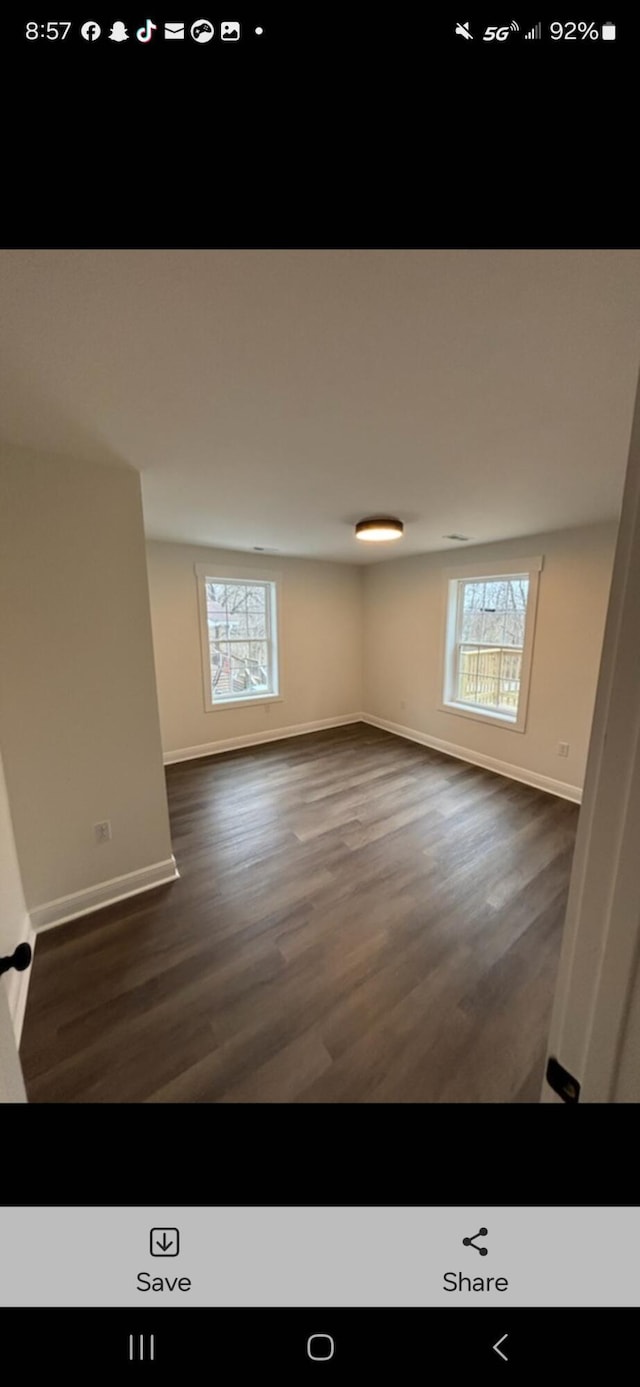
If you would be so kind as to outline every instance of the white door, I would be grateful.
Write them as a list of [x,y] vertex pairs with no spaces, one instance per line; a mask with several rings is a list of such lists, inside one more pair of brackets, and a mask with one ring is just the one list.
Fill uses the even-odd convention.
[[[18,944],[26,942],[30,934],[27,910],[16,849],[2,758],[0,754],[0,958],[12,957]],[[0,1103],[27,1101],[17,1049],[16,1035],[19,1039],[21,1019],[24,1009],[23,993],[18,981],[25,976],[12,970],[0,977]],[[12,1022],[8,996],[11,995],[15,1024]]]
[[[640,1101],[640,390],[636,401],[625,490],[613,574],[582,805],[580,814],[547,1059],[553,1056],[580,1084],[579,1102]],[[558,1101],[545,1079],[542,1101]]]
[[26,1102],[26,1095],[18,1052],[15,1041],[4,982],[0,979],[0,1103],[15,1102]]

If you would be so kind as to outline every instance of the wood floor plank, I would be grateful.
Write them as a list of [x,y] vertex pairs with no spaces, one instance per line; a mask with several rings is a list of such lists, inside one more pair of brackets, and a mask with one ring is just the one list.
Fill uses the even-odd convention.
[[321,1039],[314,1030],[309,1030],[279,1051],[274,1058],[268,1061],[238,1085],[226,1091],[223,1102],[265,1102],[272,1103],[293,1102],[301,1090],[331,1066],[331,1057]]
[[43,934],[37,945],[21,1050],[29,1098],[35,1102],[535,1102],[538,1097],[578,814],[577,806],[366,725],[358,724],[167,767],[169,809],[180,880]]

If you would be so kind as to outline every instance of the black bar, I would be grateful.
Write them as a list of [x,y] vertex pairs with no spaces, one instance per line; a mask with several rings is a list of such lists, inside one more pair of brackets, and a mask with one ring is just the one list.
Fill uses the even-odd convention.
[[[44,1164],[29,1199],[31,1206],[96,1205],[100,1206],[323,1205],[477,1205],[635,1205],[638,1191],[638,1105],[436,1104],[299,1104],[263,1105],[35,1104],[6,1107],[0,1118],[7,1151],[11,1149],[15,1170],[28,1169],[34,1150],[46,1150],[55,1133],[67,1150],[91,1152],[90,1164],[74,1161]],[[124,1153],[121,1162],[113,1162],[114,1148]],[[17,1189],[5,1201],[22,1202]],[[261,1157],[248,1163],[247,1154],[257,1150]],[[596,1183],[591,1154],[597,1149]]]
[[[187,1309],[182,1313],[157,1309],[19,1309],[0,1312],[5,1341],[22,1342],[30,1371],[63,1369],[72,1377],[74,1368],[86,1375],[94,1365],[109,1370],[163,1372],[193,1370],[188,1380],[222,1381],[221,1370],[233,1370],[241,1381],[245,1372],[273,1373],[277,1381],[298,1381],[314,1374],[314,1381],[363,1380],[366,1373],[382,1374],[405,1369],[424,1373],[423,1382],[435,1369],[455,1383],[467,1371],[480,1381],[493,1381],[491,1374],[516,1373],[520,1382],[535,1371],[547,1373],[551,1382],[568,1369],[612,1372],[616,1364],[635,1361],[640,1316],[637,1308],[491,1308],[463,1314],[461,1309],[440,1307],[411,1309],[331,1308]],[[309,1349],[323,1358],[311,1358]]]

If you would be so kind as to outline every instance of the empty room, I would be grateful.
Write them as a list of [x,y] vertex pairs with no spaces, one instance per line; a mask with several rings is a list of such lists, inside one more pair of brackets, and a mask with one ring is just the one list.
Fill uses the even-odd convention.
[[0,640],[0,956],[0,1097],[35,1103],[538,1103],[542,1096],[558,978],[568,974],[567,903],[580,898],[599,810],[597,738],[606,660],[615,666],[616,592],[624,602],[624,502],[640,353],[640,251],[588,250],[41,250],[0,253]]

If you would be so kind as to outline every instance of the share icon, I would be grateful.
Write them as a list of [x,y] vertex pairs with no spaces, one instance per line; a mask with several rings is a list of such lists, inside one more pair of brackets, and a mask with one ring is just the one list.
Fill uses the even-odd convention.
[[462,1241],[464,1247],[473,1247],[478,1251],[481,1256],[487,1255],[488,1249],[485,1247],[478,1247],[475,1240],[478,1237],[487,1235],[488,1231],[486,1227],[481,1227],[473,1237],[465,1237]]

